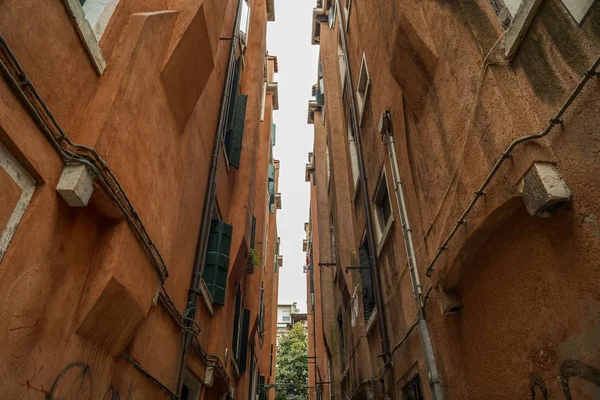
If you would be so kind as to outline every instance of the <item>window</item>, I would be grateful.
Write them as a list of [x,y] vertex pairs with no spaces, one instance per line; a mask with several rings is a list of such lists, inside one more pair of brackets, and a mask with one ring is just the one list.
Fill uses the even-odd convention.
[[224,142],[224,146],[226,151],[229,164],[238,169],[240,165],[242,142],[244,131],[245,118],[247,99],[247,95],[240,94],[240,80],[242,61],[240,56],[235,64],[233,73],[232,84],[230,91],[229,107],[228,112],[226,131]]
[[372,314],[375,307],[375,299],[373,286],[371,277],[370,264],[370,255],[367,243],[365,240],[359,247],[360,270],[362,294],[363,306],[363,312],[364,320],[368,321]]
[[402,400],[424,400],[421,389],[419,376],[417,375],[402,388]]
[[328,21],[329,27],[331,30],[335,26],[336,14],[336,5],[335,1],[333,1],[328,13]]
[[569,13],[575,20],[578,24],[582,24],[583,20],[588,13],[592,6],[595,0],[562,0],[563,5],[565,6]]
[[189,371],[187,369],[184,373],[182,393],[180,399],[183,400],[199,400],[202,387],[202,385],[198,379]]
[[241,40],[243,47],[247,46],[249,29],[250,19],[250,7],[247,0],[243,0],[242,3],[241,15],[240,24],[240,34]]
[[202,277],[203,277],[213,302],[221,305],[225,304],[226,285],[230,258],[230,250],[233,227],[221,220],[212,219],[209,237],[207,247],[206,258]]
[[341,308],[338,313],[337,320],[338,329],[339,343],[340,360],[342,369],[343,371],[345,369],[346,365],[345,340],[344,337],[343,320]]
[[386,237],[393,218],[391,202],[387,186],[387,180],[384,168],[378,182],[373,201],[375,210],[375,222],[378,240],[380,244],[379,248]]
[[330,168],[330,158],[328,142],[326,142],[326,159],[327,177],[327,186],[329,189],[331,171]]
[[499,21],[504,29],[508,29],[514,19],[519,11],[524,0],[489,0]]
[[241,289],[239,286],[236,294],[234,314],[234,325],[232,343],[232,348],[233,358],[235,361],[239,372],[241,373],[246,371],[246,363],[248,343],[248,336],[250,317],[250,311],[242,307],[242,294]]
[[264,301],[264,284],[262,281],[261,284],[260,302],[259,309],[259,316],[258,325],[259,335],[262,337],[264,334],[264,310],[265,306]]
[[251,352],[251,362],[249,386],[249,395],[248,400],[256,400],[257,386],[258,377],[257,364],[256,358],[252,349]]
[[358,113],[358,122],[359,126],[361,125],[366,101],[370,84],[370,78],[367,67],[365,54],[363,51],[361,66],[358,78],[357,88],[356,95],[357,93]]
[[343,92],[345,84],[346,74],[346,69],[345,56],[342,45],[341,40],[341,36],[339,36],[338,41],[338,54],[339,64],[340,76],[342,87],[342,92]]
[[110,19],[114,13],[119,2],[119,0],[80,0],[80,2],[84,12],[85,18],[89,23],[98,42],[105,31]]
[[[525,36],[528,29],[535,16],[536,13],[543,1],[544,0],[489,0],[502,26],[506,31],[499,46],[504,49],[504,55],[506,59],[511,59],[516,52],[520,43]],[[574,0],[578,2],[581,0]]]
[[[357,192],[358,192],[359,174],[358,156],[357,151],[355,140],[352,128],[352,123],[349,118],[347,123],[348,131],[348,137],[350,164],[352,173],[352,177],[354,186],[354,194],[353,198],[355,197]],[[349,109],[349,103],[348,106]]]
[[291,320],[291,309],[289,308],[285,309],[282,309],[281,312],[282,321],[285,322],[290,322]]
[[98,44],[120,0],[63,0],[77,32],[91,59],[97,73],[101,75],[104,71],[106,67],[106,62]]
[[347,31],[349,21],[349,17],[352,1],[353,0],[345,0],[344,3],[344,12],[345,24],[345,28]]

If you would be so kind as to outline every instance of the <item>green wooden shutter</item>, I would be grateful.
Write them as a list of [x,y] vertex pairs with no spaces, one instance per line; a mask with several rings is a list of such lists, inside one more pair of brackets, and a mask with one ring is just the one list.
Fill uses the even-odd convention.
[[317,105],[319,105],[323,106],[325,101],[324,99],[324,95],[320,89],[318,88],[316,91],[316,99]]
[[276,144],[276,124],[272,123],[271,136],[272,146],[275,146]]
[[[269,164],[268,178],[269,182],[272,181],[274,181],[275,177],[275,167],[273,164]],[[274,188],[273,186],[273,190],[274,192]]]
[[234,325],[232,342],[232,346],[233,354],[234,358],[237,358],[239,353],[238,345],[239,333],[240,312],[241,308],[241,292],[239,288],[236,294],[235,304],[234,321]]
[[254,216],[253,215],[252,220],[251,235],[250,242],[250,246],[251,248],[255,248],[255,243],[256,225],[256,217]]
[[363,306],[364,316],[365,320],[368,320],[375,306],[373,286],[372,284],[370,266],[369,258],[369,254],[366,246],[362,244],[359,248],[361,283],[362,288]]
[[265,393],[266,395],[265,387],[264,389],[265,381],[265,376],[260,374],[258,384],[259,385],[258,392],[258,399],[261,400],[265,400],[266,398]]
[[243,317],[242,324],[240,352],[238,362],[238,368],[241,373],[246,371],[247,359],[248,340],[248,336],[250,320],[250,310],[243,308]]
[[207,248],[206,259],[203,278],[212,297],[214,303],[224,305],[230,256],[230,250],[232,235],[232,226],[220,220],[212,220],[210,234]]
[[234,110],[233,122],[230,130],[228,130],[225,140],[225,146],[228,156],[229,164],[238,169],[239,169],[241,155],[242,143],[244,131],[244,125],[248,95],[238,94],[236,100]]
[[237,97],[239,93],[240,89],[241,61],[241,57],[234,63],[234,69],[232,78],[232,82],[229,94],[229,106],[227,118],[227,134],[232,130],[234,124],[234,120]]
[[264,288],[261,288],[260,304],[259,313],[259,331],[261,335],[264,334]]

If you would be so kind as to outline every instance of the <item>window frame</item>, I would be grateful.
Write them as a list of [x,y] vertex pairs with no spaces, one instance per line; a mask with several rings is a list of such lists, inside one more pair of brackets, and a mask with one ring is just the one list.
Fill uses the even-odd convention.
[[203,386],[202,382],[188,369],[186,368],[184,373],[183,380],[183,385],[187,387],[191,391],[189,395],[184,399],[183,393],[181,399],[183,400],[199,400],[200,396],[202,392]]
[[[242,49],[242,53],[248,45],[249,32],[251,15],[251,9],[250,5],[247,0],[243,0],[241,5],[239,30],[240,38],[240,42]],[[244,4],[247,8],[247,13],[245,21],[244,20]],[[242,28],[243,24],[245,26]]]
[[368,72],[368,67],[366,61],[366,56],[364,50],[362,55],[360,71],[357,80],[356,90],[356,94],[358,109],[358,122],[359,126],[361,126],[367,99],[368,97],[370,84],[371,80],[370,76]]
[[[574,0],[561,0],[561,2],[569,14],[572,18],[578,25],[578,26],[582,26],[583,22],[593,6],[597,0],[589,0],[589,4],[583,6],[583,11],[579,17],[573,14],[573,8],[575,5],[571,3]],[[570,4],[566,4],[566,2]]]
[[351,10],[352,6],[352,0],[344,0],[344,19],[345,17],[344,27],[346,31],[348,30],[349,20]]
[[[377,256],[379,256],[389,234],[392,225],[395,219],[391,193],[388,186],[386,169],[384,165],[375,189],[372,201],[373,210],[375,215],[375,221],[377,241]],[[386,219],[384,213],[385,212],[384,205],[380,204],[381,202],[385,201],[386,193],[389,207],[389,215]]]
[[[100,48],[99,43],[100,38],[96,34],[90,22],[85,16],[84,9],[79,0],[63,0],[65,6],[71,18],[70,18],[77,32],[79,37],[87,52],[91,60],[97,75],[102,75],[106,68],[106,61]],[[107,26],[111,18],[109,18],[105,26]],[[110,16],[111,17],[114,13],[114,9]],[[103,34],[106,27],[102,31]]]

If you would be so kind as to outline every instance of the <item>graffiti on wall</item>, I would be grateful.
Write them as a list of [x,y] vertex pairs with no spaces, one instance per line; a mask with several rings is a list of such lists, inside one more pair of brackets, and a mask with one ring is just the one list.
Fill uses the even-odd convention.
[[[580,378],[595,385],[600,390],[600,370],[577,360],[566,360],[561,363],[560,368],[560,381],[565,400],[574,400],[571,391],[570,384],[571,378]],[[532,400],[550,400],[548,389],[542,379],[533,372],[530,376],[530,389],[532,397]],[[536,397],[536,393],[540,392],[542,397]]]
[[106,400],[134,400],[134,388],[131,383],[125,396],[121,398],[121,394],[114,386],[110,385],[106,390],[102,389],[98,392],[94,389],[94,378],[90,365],[80,362],[72,362],[62,369],[55,379],[49,391],[46,395],[46,400],[93,400],[97,399]]

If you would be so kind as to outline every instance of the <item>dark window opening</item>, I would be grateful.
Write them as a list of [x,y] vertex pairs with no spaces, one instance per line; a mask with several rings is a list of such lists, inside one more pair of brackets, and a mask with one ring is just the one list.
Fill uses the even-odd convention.
[[417,375],[402,388],[403,400],[424,400],[422,393],[419,376]]

